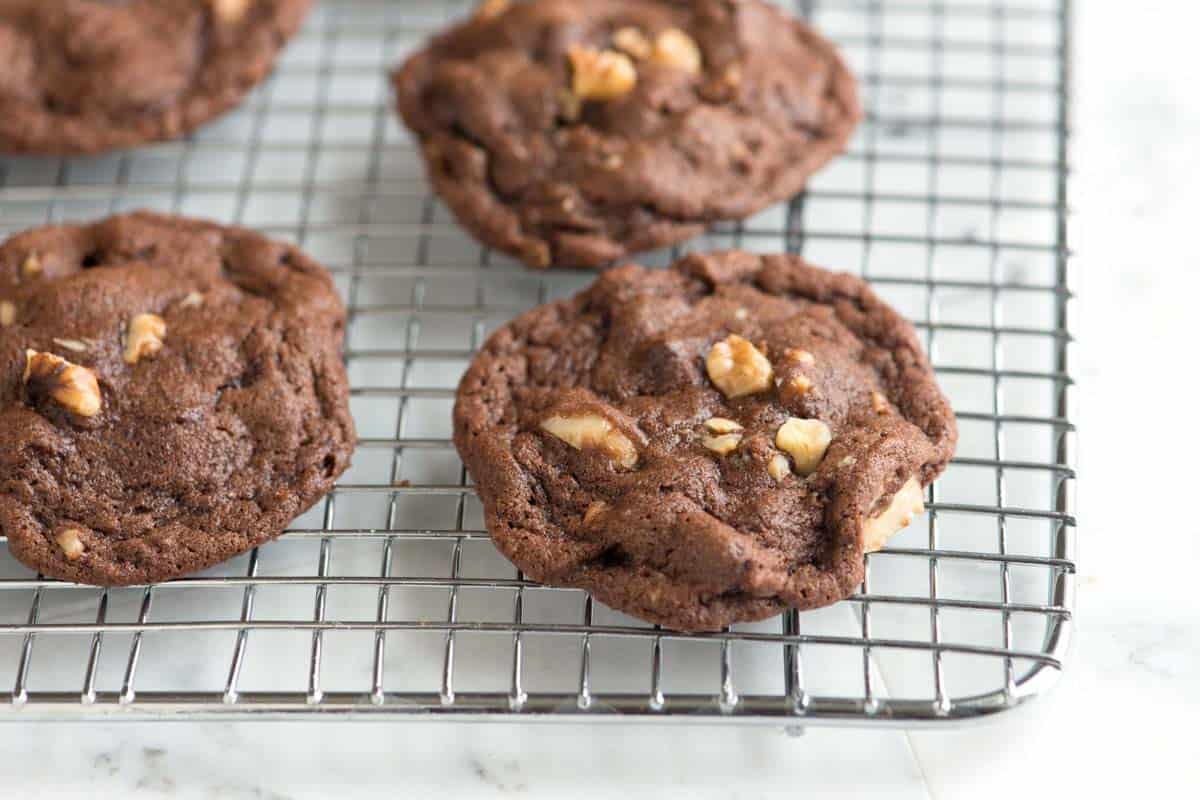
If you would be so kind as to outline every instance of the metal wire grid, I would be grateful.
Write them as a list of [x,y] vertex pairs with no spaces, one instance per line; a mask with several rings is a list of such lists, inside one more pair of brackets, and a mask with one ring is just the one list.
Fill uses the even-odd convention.
[[800,2],[795,6],[841,44],[862,80],[870,116],[850,151],[791,203],[687,245],[802,252],[816,262],[861,273],[915,321],[961,418],[963,444],[948,474],[929,491],[929,514],[870,560],[860,593],[838,606],[701,636],[675,635],[608,610],[576,590],[551,590],[523,580],[492,549],[467,477],[449,442],[449,411],[457,376],[487,333],[524,308],[581,288],[591,275],[537,274],[477,248],[428,192],[414,148],[394,121],[383,72],[434,29],[467,10],[465,5],[349,0],[320,7],[273,77],[241,111],[183,142],[92,160],[0,160],[0,225],[7,233],[50,220],[91,217],[126,208],[152,207],[245,223],[299,243],[330,266],[351,310],[346,352],[361,439],[353,470],[280,541],[201,575],[154,587],[105,591],[32,577],[0,547],[0,686],[0,719],[306,714],[558,720],[720,720],[798,725],[948,722],[984,716],[1034,698],[1057,679],[1069,637],[1073,599],[1073,451],[1066,198],[1070,14],[1067,1]]

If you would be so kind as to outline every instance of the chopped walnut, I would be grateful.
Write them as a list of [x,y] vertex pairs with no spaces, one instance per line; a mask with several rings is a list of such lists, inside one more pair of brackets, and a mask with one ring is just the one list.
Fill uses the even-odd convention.
[[723,456],[727,455],[735,450],[740,445],[742,438],[741,433],[730,433],[718,436],[706,436],[701,440],[706,448]]
[[710,431],[717,434],[725,434],[743,431],[743,426],[733,420],[719,417],[712,417],[704,423],[705,427]]
[[35,252],[30,252],[23,261],[21,267],[21,274],[23,278],[30,279],[38,277],[43,273],[43,265],[40,256]]
[[614,32],[612,39],[614,47],[637,60],[644,60],[650,57],[654,48],[651,42],[641,30],[635,27],[624,27]]
[[17,310],[15,304],[9,301],[0,301],[0,327],[8,327],[15,323]]
[[63,349],[78,353],[86,353],[89,349],[89,345],[84,341],[75,339],[55,338],[51,340],[55,343],[54,344]]
[[254,0],[210,0],[214,16],[221,24],[230,25],[240,22],[246,14]]
[[637,81],[637,72],[632,60],[625,54],[610,50],[600,51],[590,47],[574,46],[567,51],[573,72],[572,89],[575,95],[581,99],[602,101],[616,99],[632,91]]
[[129,325],[125,349],[123,356],[125,362],[129,364],[135,364],[143,358],[155,355],[162,349],[166,331],[166,324],[162,317],[154,314],[145,313],[134,316]]
[[631,468],[637,464],[638,454],[632,441],[608,420],[596,414],[585,413],[571,416],[555,415],[542,420],[540,428],[578,450],[599,449],[623,468]]
[[794,348],[790,348],[784,352],[785,359],[789,361],[805,365],[806,366],[811,366],[815,364],[815,358],[811,352],[802,349]]
[[55,539],[68,561],[76,561],[83,555],[85,548],[82,539],[83,530],[74,526],[65,526],[55,535]]
[[879,513],[864,522],[862,537],[864,553],[879,551],[891,537],[909,525],[915,516],[925,513],[924,490],[919,480],[915,477],[909,479],[896,493],[888,506]]
[[798,396],[802,396],[811,390],[813,386],[813,382],[806,376],[802,374],[796,374],[789,379],[788,386],[791,392]]
[[28,391],[36,397],[46,396],[67,410],[82,417],[94,417],[101,411],[102,398],[97,380],[92,371],[51,353],[26,350],[26,367],[23,379]]
[[609,509],[609,505],[603,501],[593,501],[584,512],[582,519],[583,525],[588,526]]
[[483,0],[476,9],[475,14],[476,18],[485,20],[494,18],[506,12],[511,6],[511,0]]
[[713,346],[708,355],[706,363],[708,375],[715,385],[730,399],[765,391],[770,388],[773,374],[771,363],[752,343],[740,336],[733,334]]
[[177,307],[181,309],[200,307],[204,301],[204,295],[199,292],[192,291],[177,303]]
[[649,58],[653,63],[694,74],[700,73],[702,66],[702,55],[699,47],[693,38],[681,30],[672,28],[662,31],[655,39],[653,52]]
[[832,431],[823,421],[794,418],[790,418],[778,431],[776,438],[776,446],[791,456],[795,472],[802,475],[808,475],[816,470],[824,456],[832,440]]
[[775,454],[768,463],[767,467],[768,475],[777,482],[780,482],[790,474],[790,465],[787,457],[781,454]]
[[870,399],[872,407],[876,414],[883,416],[891,414],[891,407],[888,401],[884,395],[877,391],[872,391]]

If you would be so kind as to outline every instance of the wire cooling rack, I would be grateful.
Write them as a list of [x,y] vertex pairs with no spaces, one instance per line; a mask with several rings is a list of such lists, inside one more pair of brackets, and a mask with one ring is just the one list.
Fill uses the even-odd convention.
[[929,491],[929,513],[868,560],[868,575],[857,595],[832,607],[695,637],[673,634],[612,612],[578,591],[548,589],[524,580],[489,544],[478,502],[449,440],[453,389],[472,352],[489,332],[526,307],[582,289],[593,276],[571,272],[535,273],[478,248],[429,193],[417,154],[392,112],[385,71],[435,29],[469,10],[465,4],[350,0],[320,5],[269,81],[239,110],[190,139],[99,159],[0,159],[0,226],[5,234],[33,225],[147,207],[238,222],[296,242],[330,266],[351,310],[346,355],[361,440],[352,469],[332,493],[278,541],[205,573],[160,586],[105,591],[37,578],[0,550],[0,719],[324,715],[549,720],[725,720],[789,725],[935,723],[982,717],[1037,697],[1059,678],[1071,628],[1074,564],[1071,290],[1066,225],[1070,14],[1067,0],[809,1],[794,8],[839,42],[861,80],[869,115],[849,150],[791,202],[686,245],[801,252],[817,263],[862,274],[916,323],[960,418],[963,442],[949,472]]

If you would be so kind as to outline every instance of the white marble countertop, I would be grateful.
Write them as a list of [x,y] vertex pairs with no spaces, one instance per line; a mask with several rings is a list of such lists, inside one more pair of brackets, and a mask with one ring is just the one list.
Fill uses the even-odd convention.
[[361,723],[0,724],[0,797],[74,797],[287,798],[520,795],[551,797],[669,796],[747,798],[801,793],[899,797],[1052,797],[1055,793],[1135,790],[1143,797],[1182,796],[1200,784],[1200,744],[1188,712],[1200,709],[1200,595],[1191,587],[1200,563],[1200,543],[1191,521],[1178,521],[1179,501],[1194,492],[1189,423],[1194,399],[1191,352],[1195,315],[1189,298],[1200,296],[1194,240],[1200,209],[1200,97],[1185,76],[1196,73],[1195,24],[1200,17],[1188,4],[1163,0],[1139,4],[1135,20],[1124,3],[1079,3],[1073,236],[1081,275],[1079,378],[1081,383],[1080,570],[1075,646],[1064,680],[1047,698],[989,724],[948,733],[812,729],[800,738],[760,729]]

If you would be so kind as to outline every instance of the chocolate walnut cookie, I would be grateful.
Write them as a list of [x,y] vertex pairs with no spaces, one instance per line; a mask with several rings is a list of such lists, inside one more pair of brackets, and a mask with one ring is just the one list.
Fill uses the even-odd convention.
[[161,581],[215,564],[278,536],[290,521],[321,497],[348,465],[355,439],[340,349],[346,315],[328,272],[296,249],[245,230],[174,217],[139,212],[91,224],[43,227],[14,236],[0,247],[0,530],[15,558],[44,574],[76,582],[108,586]]
[[70,154],[99,152],[178,137],[239,103],[247,92],[266,77],[282,47],[300,25],[313,0],[0,0],[0,152]]
[[532,266],[599,266],[625,256],[693,237],[716,221],[742,219],[801,190],[808,176],[842,150],[861,116],[854,80],[833,46],[804,23],[759,0],[611,0],[535,0],[525,3],[490,0],[469,20],[436,37],[393,75],[400,115],[420,140],[432,185],[466,227],[488,245],[519,257]]
[[957,440],[955,418],[911,327],[856,277],[822,271],[795,257],[728,252],[688,256],[668,272],[626,266],[607,272],[585,293],[527,312],[491,337],[461,381],[454,416],[454,441],[477,485],[493,541],[532,580],[590,590],[602,602],[643,619],[679,630],[713,630],[732,623],[831,603],[854,592],[863,577],[863,553],[876,550],[922,509],[923,489],[944,469]]

